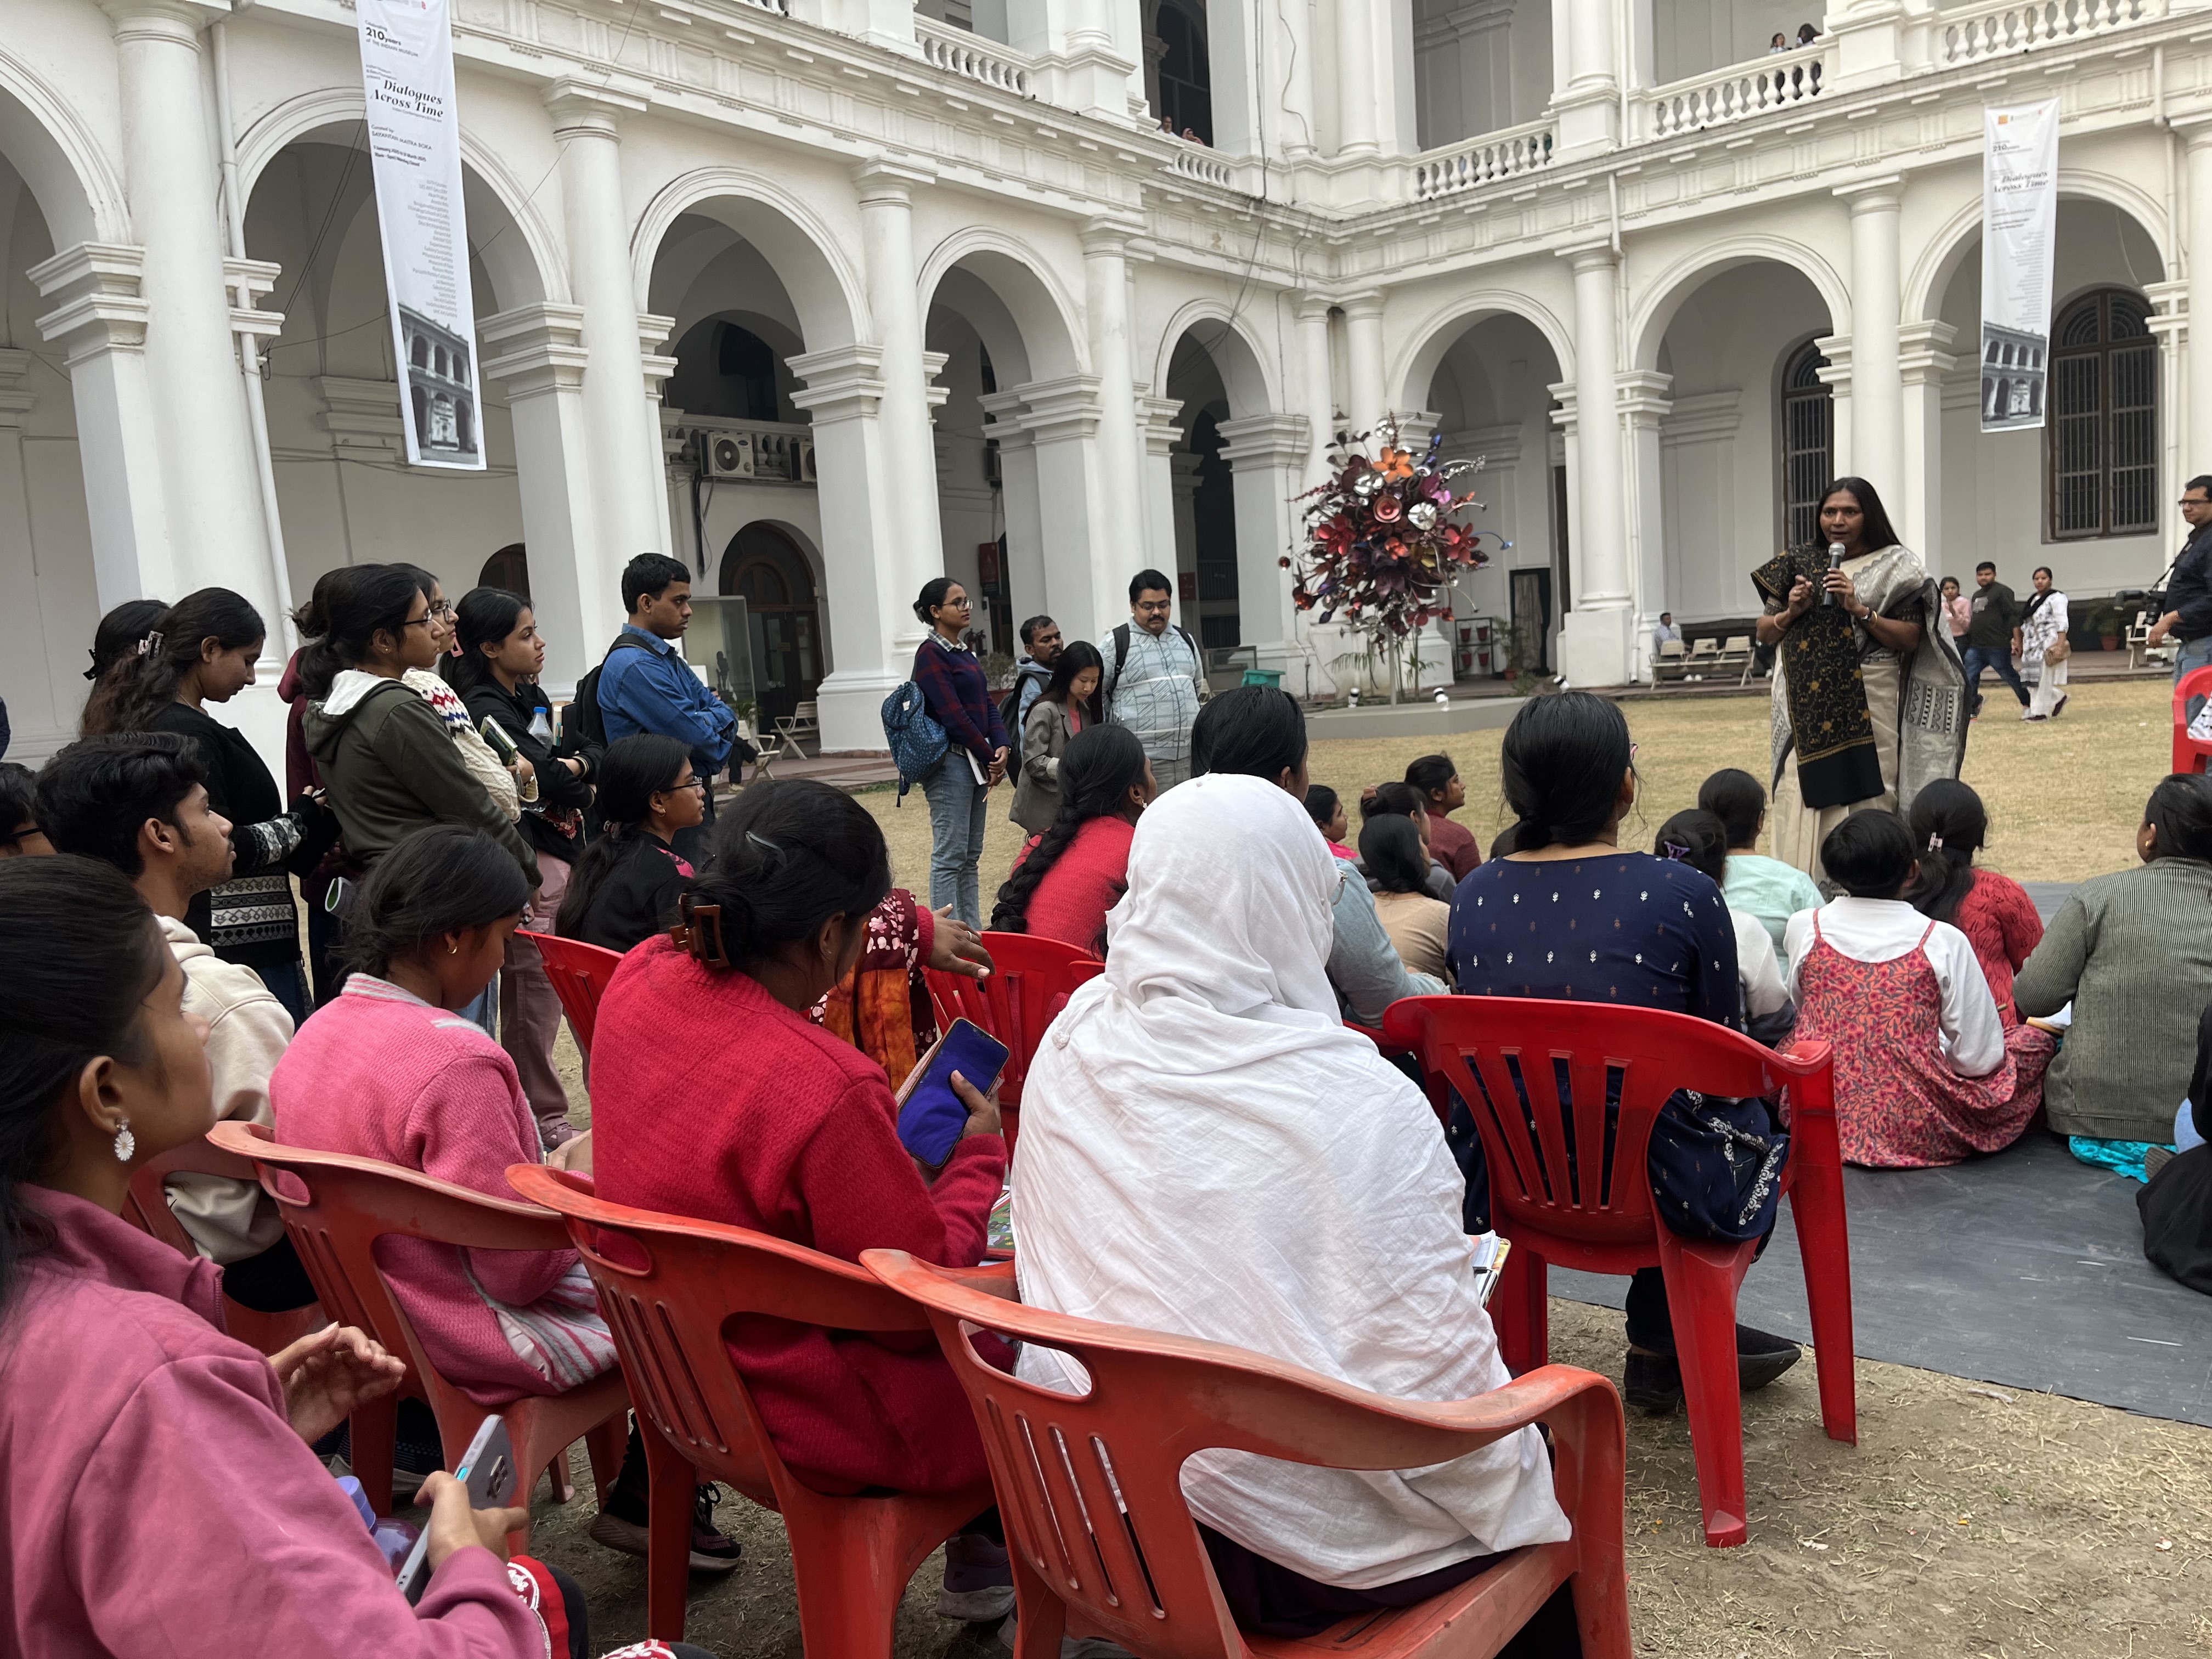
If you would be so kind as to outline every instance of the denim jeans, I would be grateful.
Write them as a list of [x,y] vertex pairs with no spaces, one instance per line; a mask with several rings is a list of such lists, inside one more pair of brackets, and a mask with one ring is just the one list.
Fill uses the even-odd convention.
[[496,1041],[501,975],[495,972],[492,979],[477,998],[458,1011],[462,1018],[478,1026]]
[[929,806],[933,834],[930,905],[933,909],[953,904],[954,915],[980,931],[983,925],[980,896],[979,865],[985,838],[988,790],[975,781],[967,750],[955,745],[921,784]]
[[2011,687],[2021,705],[2027,706],[2031,698],[2012,662],[2008,646],[1996,647],[1968,647],[1964,653],[1964,664],[1972,696],[1971,714],[1979,714],[1981,704],[1980,683],[1984,668],[1995,670],[2000,679]]
[[2179,641],[2173,678],[2177,684],[2188,673],[2196,669],[2212,665],[2212,635],[2204,635],[2193,640]]
[[293,1020],[295,1030],[305,1020],[310,1010],[306,979],[301,963],[296,960],[286,964],[256,967],[255,971],[266,988],[285,1009]]

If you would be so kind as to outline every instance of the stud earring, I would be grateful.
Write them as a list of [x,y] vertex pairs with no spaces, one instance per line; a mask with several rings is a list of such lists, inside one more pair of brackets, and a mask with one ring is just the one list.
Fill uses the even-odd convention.
[[118,1162],[128,1165],[135,1153],[135,1138],[126,1119],[119,1127],[113,1140],[113,1152]]

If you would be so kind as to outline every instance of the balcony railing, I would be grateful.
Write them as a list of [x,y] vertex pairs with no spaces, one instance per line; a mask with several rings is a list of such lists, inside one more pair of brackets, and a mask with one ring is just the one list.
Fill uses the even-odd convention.
[[1181,177],[1223,188],[1234,188],[1233,173],[1230,163],[1207,148],[1190,140],[1176,138],[1174,154],[1166,169]]
[[1550,162],[1555,142],[1555,124],[1548,118],[1486,134],[1417,157],[1413,163],[1413,195],[1417,201],[1438,198],[1540,170]]
[[1785,109],[1816,98],[1833,70],[1834,45],[1818,43],[1651,89],[1638,97],[1638,137],[1660,141]]
[[1030,96],[1030,64],[1022,54],[968,32],[917,15],[913,21],[916,40],[923,59],[939,70],[1018,96]]
[[2012,3],[1987,6],[1964,15],[1948,14],[1939,17],[1938,62],[1947,67],[2024,51],[2041,45],[2091,36],[2166,15],[2165,0],[2013,0]]

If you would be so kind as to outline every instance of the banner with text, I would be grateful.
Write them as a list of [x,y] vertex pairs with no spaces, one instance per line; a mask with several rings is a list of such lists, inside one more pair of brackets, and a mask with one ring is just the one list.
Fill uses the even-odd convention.
[[2055,99],[2039,104],[1985,111],[1980,358],[1982,431],[2039,428],[2045,426],[2056,216],[2059,101]]
[[356,0],[368,112],[367,124],[409,462],[422,465],[479,471],[484,464],[448,0]]

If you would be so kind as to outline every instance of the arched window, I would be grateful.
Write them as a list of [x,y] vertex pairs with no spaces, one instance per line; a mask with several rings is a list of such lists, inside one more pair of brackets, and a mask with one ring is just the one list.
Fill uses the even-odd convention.
[[2081,297],[2061,313],[2054,330],[2050,363],[2051,397],[2048,447],[2051,534],[2057,539],[2146,533],[2156,531],[2157,343],[2148,325],[2150,307],[2141,295],[2123,289],[2106,289]]
[[516,543],[502,547],[489,556],[483,566],[478,577],[478,586],[506,590],[526,600],[530,596],[529,578],[525,543]]
[[1820,491],[1834,475],[1832,451],[1833,411],[1832,388],[1819,377],[1828,363],[1814,342],[1808,342],[1790,356],[1783,374],[1778,450],[1781,464],[1784,544],[1788,547],[1810,546],[1817,541]]

